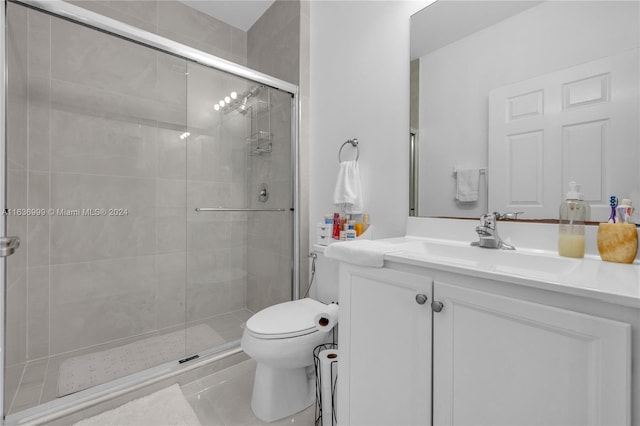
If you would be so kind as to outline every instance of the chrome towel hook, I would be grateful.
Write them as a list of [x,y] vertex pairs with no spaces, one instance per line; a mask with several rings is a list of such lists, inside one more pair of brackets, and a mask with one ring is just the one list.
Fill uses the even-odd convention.
[[343,162],[342,161],[341,158],[341,154],[343,149],[347,144],[351,144],[356,150],[356,156],[355,161],[358,161],[359,157],[359,152],[358,143],[359,145],[358,139],[354,138],[355,139],[350,139],[344,142],[340,148],[339,153],[339,163]]

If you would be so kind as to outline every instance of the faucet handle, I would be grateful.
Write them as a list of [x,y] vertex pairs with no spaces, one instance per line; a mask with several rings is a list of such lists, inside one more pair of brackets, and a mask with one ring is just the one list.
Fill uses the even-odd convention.
[[483,214],[480,218],[480,226],[483,227],[487,227],[493,229],[494,229],[496,219],[499,214],[496,212],[492,212],[494,213],[487,213]]
[[518,215],[523,214],[525,213],[521,211],[522,212],[508,212],[503,214],[495,213],[496,217],[496,219],[517,220],[518,219]]

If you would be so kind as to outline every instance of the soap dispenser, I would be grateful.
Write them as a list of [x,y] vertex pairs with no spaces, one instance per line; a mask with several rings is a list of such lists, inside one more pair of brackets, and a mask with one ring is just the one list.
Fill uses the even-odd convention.
[[569,183],[569,191],[567,192],[565,201],[560,205],[558,251],[559,255],[566,257],[579,258],[583,258],[585,251],[585,222],[590,221],[590,207],[584,200],[583,194],[580,191],[580,185],[573,181]]

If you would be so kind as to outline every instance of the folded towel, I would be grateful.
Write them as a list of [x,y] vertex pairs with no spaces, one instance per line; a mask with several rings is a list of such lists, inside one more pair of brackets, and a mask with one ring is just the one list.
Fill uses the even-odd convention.
[[480,169],[460,169],[456,168],[456,200],[463,203],[470,202],[475,202],[478,200],[479,188],[479,181]]
[[337,181],[334,192],[334,204],[348,214],[360,214],[364,212],[363,207],[363,203],[358,163],[355,161],[344,161],[340,163]]
[[382,267],[384,262],[384,254],[395,252],[402,250],[397,245],[386,241],[370,240],[357,240],[359,241],[338,242],[330,244],[325,250],[325,257],[334,259],[349,263],[363,266]]

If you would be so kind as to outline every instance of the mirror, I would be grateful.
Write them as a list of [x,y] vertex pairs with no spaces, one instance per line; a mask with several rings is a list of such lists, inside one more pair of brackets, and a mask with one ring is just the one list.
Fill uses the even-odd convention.
[[639,34],[640,3],[624,1],[476,1],[440,0],[411,16],[411,204],[416,216],[475,218],[488,211],[523,212],[522,219],[556,219],[570,180],[581,184],[585,200],[591,205],[591,221],[606,221],[609,213],[609,197],[630,198],[640,206],[640,147],[638,126]]

